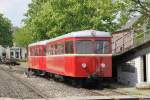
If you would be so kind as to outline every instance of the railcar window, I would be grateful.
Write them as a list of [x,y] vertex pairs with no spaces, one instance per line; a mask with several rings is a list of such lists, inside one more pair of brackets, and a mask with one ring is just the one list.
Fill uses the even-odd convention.
[[64,52],[64,44],[60,43],[62,44],[58,44],[58,47],[57,54],[63,54]]
[[103,40],[97,40],[96,43],[96,53],[99,54],[106,54],[110,53],[110,50],[109,41]]
[[62,43],[58,43],[60,44],[50,45],[47,47],[47,52],[46,50],[47,54],[47,55],[51,55],[64,54],[64,44]]
[[47,55],[51,55],[52,54],[51,51],[52,53],[51,45],[48,45],[47,48],[46,53]]
[[[110,45],[109,41],[105,40],[96,40],[95,43],[93,41],[89,40],[78,40],[80,41],[76,41],[76,53],[79,54],[96,54],[94,53],[99,54],[106,54],[110,53],[110,48],[109,43]],[[95,45],[96,43],[96,47]]]
[[64,54],[64,44],[65,43],[61,44],[60,50],[61,54]]
[[94,53],[94,49],[93,42],[90,40],[78,40],[80,41],[76,41],[76,53],[79,54],[93,54]]
[[66,41],[65,44],[65,53],[68,54],[73,54],[74,53],[73,46],[73,41]]
[[51,47],[52,54],[50,55],[54,55],[55,53],[55,49],[53,45]]
[[32,48],[31,51],[31,56],[34,56],[35,54],[34,48]]
[[46,56],[46,51],[47,51],[45,47],[44,48],[44,56]]
[[47,49],[47,53],[48,55],[52,55],[52,46],[50,45],[48,45]]
[[38,56],[38,48],[35,48],[35,56]]
[[58,49],[57,44],[55,44],[54,53],[54,55],[58,54]]
[[31,49],[30,53],[30,56],[33,56],[33,49],[31,47],[30,51]]
[[53,55],[53,45],[51,45],[50,50],[50,55]]
[[42,56],[43,54],[43,49],[41,48],[39,48],[39,56]]
[[[44,51],[45,54],[48,55],[49,55],[50,49],[49,50],[49,46],[48,44],[47,48],[45,48]],[[46,51],[48,52],[45,52],[45,49],[47,50]]]
[[28,55],[31,56],[32,56],[32,48],[29,48],[29,52]]

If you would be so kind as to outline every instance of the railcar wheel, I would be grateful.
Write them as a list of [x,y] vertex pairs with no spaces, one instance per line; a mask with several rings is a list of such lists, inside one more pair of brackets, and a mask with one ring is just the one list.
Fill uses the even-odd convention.
[[78,79],[76,80],[77,84],[77,88],[80,88],[84,87],[85,83],[85,79]]
[[50,73],[47,72],[46,71],[44,76],[49,80],[50,80],[51,76],[50,78]]
[[70,79],[69,77],[65,76],[63,76],[64,83],[65,82],[67,82],[68,83]]

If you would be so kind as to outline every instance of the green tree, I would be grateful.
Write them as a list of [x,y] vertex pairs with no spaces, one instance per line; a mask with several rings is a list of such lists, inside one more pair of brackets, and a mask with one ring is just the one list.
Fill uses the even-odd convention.
[[[91,29],[99,30],[104,31],[108,31],[112,32],[119,28],[120,26],[126,22],[128,18],[126,14],[127,13],[120,13],[120,18],[116,21],[114,21],[117,17],[120,9],[124,9],[121,7],[123,6],[127,6],[122,3],[118,2],[112,2],[112,0],[32,0],[32,2],[29,6],[29,9],[26,15],[27,17],[24,21],[26,29],[27,29],[30,34],[32,34],[33,38],[34,41],[41,40],[58,36],[69,32],[82,30]],[[122,6],[120,6],[121,3]]]
[[[145,16],[146,17],[150,18],[150,0],[131,0],[130,3],[131,2],[129,6],[130,6],[130,9],[128,9],[132,12],[138,12]],[[128,1],[128,0],[125,2],[130,2]]]
[[15,33],[14,36],[14,43],[18,46],[23,47],[27,47],[29,43],[30,44],[32,41],[32,36],[31,35],[33,34],[28,33],[25,28],[20,28],[22,29],[19,28],[17,29],[16,29],[14,33]]
[[12,44],[12,35],[11,26],[11,22],[6,18],[2,16],[4,15],[0,14],[0,45],[7,46],[11,46]]

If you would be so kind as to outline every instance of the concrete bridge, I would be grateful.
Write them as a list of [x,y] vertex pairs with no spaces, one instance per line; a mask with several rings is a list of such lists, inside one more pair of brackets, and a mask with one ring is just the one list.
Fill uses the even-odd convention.
[[133,30],[126,30],[124,31],[120,31],[113,33],[112,49],[113,57],[113,76],[117,78],[118,82],[122,83],[127,85],[134,86],[137,84],[144,82],[150,82],[150,30],[144,31],[146,32],[137,33],[138,29],[137,31]]

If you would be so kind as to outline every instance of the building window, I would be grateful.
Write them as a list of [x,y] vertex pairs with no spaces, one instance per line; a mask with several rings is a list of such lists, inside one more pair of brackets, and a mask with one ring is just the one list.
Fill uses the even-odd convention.
[[11,51],[10,54],[11,57],[15,56],[14,55],[13,51]]
[[19,58],[19,52],[16,51],[15,53],[15,57],[18,58]]

